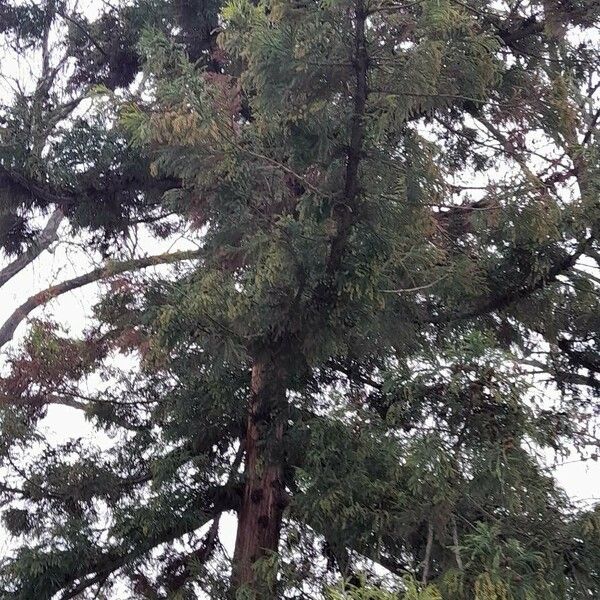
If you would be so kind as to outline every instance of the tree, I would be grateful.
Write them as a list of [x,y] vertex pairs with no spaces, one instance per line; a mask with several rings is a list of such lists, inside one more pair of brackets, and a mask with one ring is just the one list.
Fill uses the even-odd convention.
[[[32,96],[17,95],[6,111],[2,163],[7,223],[3,247],[24,264],[44,247],[47,232],[29,246],[31,218],[41,211],[60,210],[75,227],[92,233],[87,243],[110,257],[122,236],[142,222],[158,237],[193,228],[199,247],[196,252],[105,266],[80,281],[111,279],[88,331],[75,340],[47,322],[35,322],[21,347],[10,356],[3,384],[2,446],[6,526],[20,541],[0,570],[4,597],[17,599],[94,597],[125,581],[135,598],[303,598],[506,599],[584,599],[600,592],[598,509],[578,510],[557,486],[544,460],[544,452],[597,446],[592,419],[600,369],[598,305],[598,48],[592,32],[600,18],[599,2],[483,2],[436,0],[400,3],[377,0],[156,2],[118,4],[90,19],[62,3],[0,5],[7,39],[42,56],[42,75]],[[108,450],[77,439],[53,446],[40,433],[47,405],[66,403],[112,437]],[[154,261],[193,259],[159,276],[121,275]],[[237,532],[232,558],[220,544],[220,519],[235,512]],[[533,387],[542,376],[557,385],[561,396],[553,403]],[[90,394],[85,383],[100,374]]]

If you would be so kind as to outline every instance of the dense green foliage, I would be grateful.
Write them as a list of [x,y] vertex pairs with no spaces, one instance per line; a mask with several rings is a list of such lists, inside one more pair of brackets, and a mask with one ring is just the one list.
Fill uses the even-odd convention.
[[[185,232],[199,245],[195,259],[154,275],[114,275],[82,335],[74,339],[50,322],[34,321],[23,343],[8,356],[1,386],[0,454],[4,525],[13,536],[13,551],[0,562],[0,597],[15,600],[86,598],[323,598],[331,600],[582,600],[600,596],[600,510],[579,509],[556,484],[546,459],[598,446],[593,429],[600,370],[600,247],[599,76],[598,1],[323,0],[133,1],[81,13],[64,1],[0,3],[0,24],[8,54],[39,57],[42,71],[33,91],[18,90],[0,112],[0,240],[8,256],[30,248],[41,213],[58,207],[95,251],[120,259],[119,241],[137,230],[164,240]],[[47,407],[61,403],[82,412],[100,436],[54,443],[44,436]],[[245,577],[239,539],[253,533],[244,525],[276,483],[275,510],[254,517],[277,540],[252,557],[254,577]],[[219,542],[227,516],[241,514],[235,556]]]

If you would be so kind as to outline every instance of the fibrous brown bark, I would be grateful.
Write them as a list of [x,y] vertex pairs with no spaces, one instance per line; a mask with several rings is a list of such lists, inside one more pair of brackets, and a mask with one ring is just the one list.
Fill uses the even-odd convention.
[[252,368],[250,405],[248,413],[245,443],[246,452],[244,489],[241,508],[238,515],[238,524],[233,563],[233,587],[236,591],[244,587],[253,592],[257,598],[266,599],[275,597],[274,581],[275,573],[266,574],[264,569],[257,568],[257,561],[278,550],[283,512],[286,502],[286,497],[283,480],[283,467],[282,444],[286,398],[285,371],[277,363],[277,355],[267,354],[257,359]]

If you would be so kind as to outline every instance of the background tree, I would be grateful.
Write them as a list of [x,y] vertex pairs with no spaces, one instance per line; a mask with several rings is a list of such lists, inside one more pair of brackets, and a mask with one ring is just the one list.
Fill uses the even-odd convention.
[[[577,510],[551,477],[543,453],[597,444],[593,429],[598,367],[598,48],[592,32],[600,16],[598,2],[496,2],[338,0],[299,2],[234,0],[223,6],[202,2],[136,2],[104,7],[93,17],[64,3],[0,4],[6,41],[19,53],[41,57],[41,75],[32,93],[18,89],[4,115],[2,162],[5,251],[17,255],[7,274],[39,255],[62,217],[98,252],[121,259],[117,244],[136,229],[167,239],[189,228],[196,232],[197,251],[115,261],[23,305],[15,320],[64,290],[103,278],[113,281],[81,338],[72,339],[48,322],[36,322],[21,347],[10,355],[3,381],[2,446],[6,525],[19,541],[0,571],[6,598],[68,598],[130,593],[137,598],[387,597],[494,600],[590,598],[599,591],[599,512]],[[51,445],[40,429],[47,405],[58,401],[79,410],[112,440],[101,449],[82,439]],[[222,514],[238,516],[234,556],[220,543]],[[120,275],[150,264],[195,259],[159,276]],[[535,370],[559,385],[557,401],[533,388]],[[48,226],[35,237],[34,218],[53,210]]]

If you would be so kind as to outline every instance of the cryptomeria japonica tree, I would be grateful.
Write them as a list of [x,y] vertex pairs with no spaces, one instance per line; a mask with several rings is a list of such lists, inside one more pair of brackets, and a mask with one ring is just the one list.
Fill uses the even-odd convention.
[[[600,593],[600,515],[596,509],[577,510],[555,483],[544,457],[598,445],[592,429],[598,380],[599,204],[598,122],[600,116],[597,38],[600,4],[596,0],[528,2],[337,0],[200,2],[148,0],[80,11],[65,2],[0,3],[0,23],[9,52],[38,57],[41,71],[32,92],[19,87],[4,109],[0,168],[7,276],[40,255],[60,218],[108,261],[104,266],[29,299],[2,329],[5,345],[29,312],[64,292],[100,279],[110,282],[81,337],[70,337],[51,322],[37,320],[7,358],[1,386],[4,523],[15,539],[0,569],[3,598],[397,598],[429,600],[584,599]],[[61,403],[82,412],[103,438],[102,446],[87,438],[52,444],[43,434],[47,406]],[[138,228],[163,240],[191,230],[197,249],[148,257],[122,257],[118,242]],[[221,543],[223,515],[235,515],[236,538],[232,553]],[[150,277],[135,269],[163,262],[182,264]],[[36,235],[34,223],[53,210],[47,229]]]

